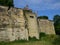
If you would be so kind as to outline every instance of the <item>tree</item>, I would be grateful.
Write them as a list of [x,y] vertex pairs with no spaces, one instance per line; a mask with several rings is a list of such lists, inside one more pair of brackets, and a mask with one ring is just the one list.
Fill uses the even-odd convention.
[[0,0],[0,5],[5,6],[9,6],[9,9],[12,5],[13,7],[13,0]]
[[56,45],[60,45],[60,36],[58,36],[54,39],[53,44]]
[[55,15],[53,19],[55,28],[56,34],[60,35],[60,16],[59,15]]
[[48,16],[40,16],[37,18],[44,19],[48,19]]

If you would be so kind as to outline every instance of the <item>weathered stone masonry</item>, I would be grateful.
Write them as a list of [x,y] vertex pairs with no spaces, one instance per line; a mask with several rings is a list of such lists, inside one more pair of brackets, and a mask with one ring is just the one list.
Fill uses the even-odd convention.
[[[41,21],[39,21],[40,19],[37,19],[37,15],[34,12],[32,12],[32,10],[29,10],[29,9],[18,9],[18,8],[14,8],[12,7],[9,10],[7,10],[8,9],[8,7],[0,6],[0,41],[29,40],[29,37],[31,37],[31,38],[36,37],[37,39],[39,39],[39,34],[40,32],[43,32],[48,34],[55,34],[54,27],[53,24],[50,21],[47,20],[47,21],[43,19],[43,21],[45,21],[48,22],[46,23],[47,25],[46,26],[50,26],[50,28],[47,29],[44,27],[45,25],[42,24],[43,23],[42,20]],[[50,23],[51,25],[48,25],[47,23]],[[48,32],[47,30],[49,30]],[[51,29],[49,30],[49,29]],[[37,21],[38,21],[38,22]],[[39,25],[38,25],[39,24]],[[39,26],[39,27],[38,27]],[[43,28],[42,27],[43,27]],[[45,29],[46,29],[46,30]],[[51,30],[51,31],[50,31]]]

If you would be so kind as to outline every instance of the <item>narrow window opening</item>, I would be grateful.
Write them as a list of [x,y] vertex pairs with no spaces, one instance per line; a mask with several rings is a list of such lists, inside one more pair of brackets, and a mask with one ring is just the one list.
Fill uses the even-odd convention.
[[30,18],[34,18],[34,16],[30,16]]

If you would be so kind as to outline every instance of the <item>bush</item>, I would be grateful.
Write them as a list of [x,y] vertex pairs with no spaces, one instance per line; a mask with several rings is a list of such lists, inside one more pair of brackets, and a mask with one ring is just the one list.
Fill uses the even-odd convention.
[[59,36],[55,38],[53,42],[54,45],[60,45],[60,36]]
[[46,34],[42,32],[39,34],[39,38],[41,39],[41,38],[46,36]]
[[28,41],[26,40],[16,40],[11,43],[23,43]]
[[0,42],[0,45],[6,45],[6,43],[4,42]]
[[36,41],[39,40],[35,38],[37,37],[31,37],[33,38],[29,37],[29,40],[32,41]]

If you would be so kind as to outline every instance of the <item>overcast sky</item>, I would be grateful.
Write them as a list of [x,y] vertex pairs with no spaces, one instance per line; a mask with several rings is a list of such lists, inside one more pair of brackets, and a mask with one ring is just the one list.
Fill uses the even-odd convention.
[[36,12],[37,12],[38,16],[42,16],[45,15],[49,17],[49,19],[53,19],[53,16],[56,14],[60,14],[60,0],[14,0],[14,3],[15,7],[20,8],[24,8],[27,4],[29,7],[29,8]]

